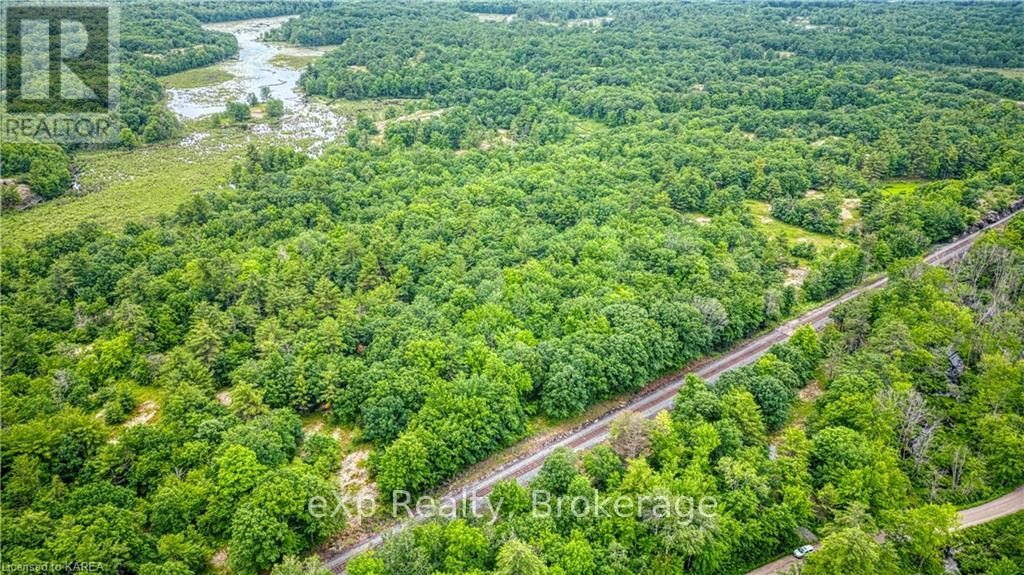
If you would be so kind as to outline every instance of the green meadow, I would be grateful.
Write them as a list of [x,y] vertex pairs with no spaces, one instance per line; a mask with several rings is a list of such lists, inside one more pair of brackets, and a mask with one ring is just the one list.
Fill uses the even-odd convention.
[[84,222],[92,222],[111,230],[118,230],[128,221],[150,218],[173,211],[181,202],[192,194],[226,186],[231,165],[244,153],[246,135],[238,129],[224,129],[211,132],[190,132],[183,139],[144,146],[134,150],[106,150],[78,152],[73,159],[79,186],[78,192],[40,204],[24,211],[5,214],[1,225],[4,244],[37,240],[50,233],[70,229]]
[[789,244],[800,242],[809,242],[815,245],[821,253],[826,253],[834,249],[848,245],[848,242],[836,237],[810,231],[781,221],[771,216],[771,207],[767,202],[748,200],[743,203],[749,208],[754,217],[754,225],[769,237],[776,237],[784,239]]
[[190,89],[211,86],[232,80],[234,76],[225,70],[221,64],[216,64],[208,67],[192,69],[166,76],[161,79],[161,83],[167,88],[182,89]]

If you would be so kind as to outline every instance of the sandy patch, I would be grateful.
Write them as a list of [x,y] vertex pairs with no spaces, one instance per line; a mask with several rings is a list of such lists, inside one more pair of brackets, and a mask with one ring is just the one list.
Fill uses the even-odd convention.
[[216,394],[215,397],[222,405],[226,406],[230,406],[232,403],[232,399],[229,390],[225,390]]
[[514,14],[485,13],[476,13],[475,16],[479,22],[510,22],[515,19],[516,15]]
[[398,123],[408,121],[420,121],[438,117],[444,113],[447,109],[439,109],[437,110],[424,110],[386,120],[376,122],[375,126],[379,133],[383,133],[387,126],[392,123]]
[[797,268],[787,268],[785,271],[786,276],[784,280],[784,286],[800,286],[804,282],[809,270],[803,267],[799,267]]
[[806,402],[813,402],[822,392],[822,388],[817,380],[811,380],[807,385],[800,389],[799,394],[798,394],[801,401]]
[[19,209],[25,209],[42,201],[42,197],[34,193],[27,184],[18,184],[15,189],[20,198],[19,205]]
[[338,471],[336,477],[342,499],[345,503],[349,529],[357,529],[362,524],[364,517],[357,511],[362,507],[369,508],[370,503],[378,501],[379,493],[375,483],[371,481],[369,477],[367,461],[369,454],[369,449],[352,452],[344,458]]
[[42,197],[34,193],[27,184],[18,182],[12,179],[0,179],[0,185],[5,186],[14,186],[16,192],[20,198],[17,205],[10,208],[16,210],[22,210],[37,204],[42,201]]
[[855,218],[853,211],[859,208],[861,204],[861,200],[858,198],[848,198],[843,201],[840,212],[840,220],[845,221],[851,220]]
[[125,422],[124,426],[128,428],[147,423],[153,419],[157,414],[159,409],[158,404],[154,401],[150,400],[144,402],[137,407],[135,415],[132,418]]
[[214,553],[210,560],[211,565],[217,568],[222,568],[226,567],[228,558],[228,552],[227,548],[221,548]]
[[614,20],[614,18],[610,16],[606,16],[602,17],[589,18],[575,19],[566,20],[566,27],[570,28],[580,26],[601,26]]
[[496,145],[510,145],[514,143],[514,141],[509,135],[508,130],[504,129],[498,129],[495,139],[481,141],[478,148],[485,151],[490,149]]
[[310,423],[304,426],[303,429],[304,436],[308,438],[312,435],[319,433],[324,429],[324,423],[318,420]]

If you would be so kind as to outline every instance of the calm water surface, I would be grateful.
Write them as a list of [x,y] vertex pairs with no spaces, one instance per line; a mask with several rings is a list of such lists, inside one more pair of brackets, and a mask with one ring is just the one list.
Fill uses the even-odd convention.
[[324,54],[325,49],[314,49],[267,43],[259,39],[264,33],[279,26],[293,16],[277,17],[208,24],[206,28],[235,35],[238,40],[239,50],[237,57],[215,65],[232,75],[232,79],[216,85],[183,89],[168,89],[168,108],[183,119],[193,120],[223,111],[228,100],[245,100],[249,93],[259,95],[262,87],[269,87],[272,97],[284,101],[285,115],[279,125],[257,124],[252,128],[258,132],[276,131],[280,136],[290,139],[309,139],[321,145],[342,135],[349,119],[336,113],[323,104],[308,99],[297,87],[301,71],[271,63],[272,59],[279,54],[304,56]]

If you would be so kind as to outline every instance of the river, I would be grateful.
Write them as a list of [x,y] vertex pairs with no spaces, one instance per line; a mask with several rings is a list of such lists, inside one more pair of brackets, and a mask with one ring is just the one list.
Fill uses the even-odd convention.
[[194,120],[223,111],[228,100],[243,101],[250,93],[259,95],[262,87],[269,87],[272,97],[284,101],[285,114],[278,123],[254,123],[251,129],[258,134],[271,133],[280,138],[304,143],[315,151],[343,134],[350,118],[337,113],[324,104],[312,100],[301,93],[298,86],[301,70],[278,64],[273,61],[277,55],[306,57],[324,54],[328,49],[299,47],[266,42],[259,40],[264,33],[279,26],[294,16],[284,16],[208,24],[205,28],[232,34],[237,38],[239,49],[236,57],[214,65],[231,75],[231,79],[217,84],[193,88],[168,88],[168,108],[183,120]]

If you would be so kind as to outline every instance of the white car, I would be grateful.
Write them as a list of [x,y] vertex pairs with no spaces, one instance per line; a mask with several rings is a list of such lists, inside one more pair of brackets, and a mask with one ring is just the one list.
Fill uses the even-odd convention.
[[816,549],[811,545],[804,545],[794,550],[793,554],[796,558],[800,559],[804,557],[808,554],[814,551]]

